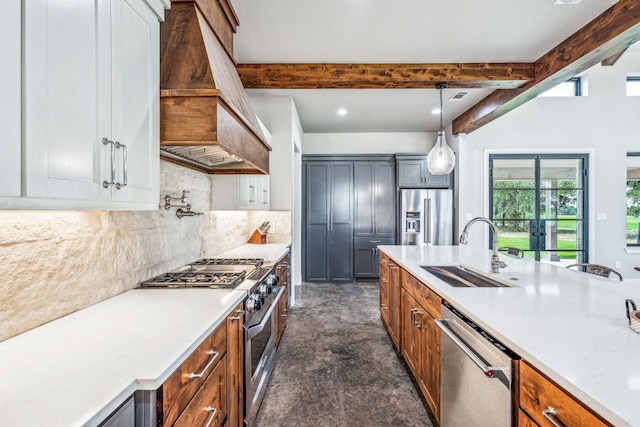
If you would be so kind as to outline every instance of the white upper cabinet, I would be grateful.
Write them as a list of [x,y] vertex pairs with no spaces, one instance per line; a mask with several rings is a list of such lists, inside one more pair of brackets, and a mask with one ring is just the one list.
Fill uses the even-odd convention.
[[2,179],[0,179],[0,196],[19,196],[21,179],[20,175],[21,151],[21,47],[20,43],[21,23],[21,0],[4,0],[0,17],[0,65],[0,123],[1,134],[0,139],[0,168]]
[[[116,8],[113,15],[117,18],[114,26],[119,31],[113,31],[113,68],[112,133],[114,140],[126,145],[128,164],[122,166],[121,171],[126,166],[127,174],[127,186],[121,190],[114,190],[114,200],[121,201],[158,203],[159,183],[159,22],[150,9],[140,0],[115,1]],[[115,181],[122,182],[124,177],[120,174]]]
[[239,175],[238,200],[238,209],[257,210],[269,210],[270,205],[269,182],[270,182],[269,175]]
[[[159,201],[159,23],[157,17],[143,0],[80,1],[70,2],[38,0],[24,2],[24,115],[23,142],[25,155],[23,177],[26,197],[33,198],[69,200],[68,204],[58,202],[54,207],[157,209]],[[93,205],[75,205],[73,201],[96,201]]]

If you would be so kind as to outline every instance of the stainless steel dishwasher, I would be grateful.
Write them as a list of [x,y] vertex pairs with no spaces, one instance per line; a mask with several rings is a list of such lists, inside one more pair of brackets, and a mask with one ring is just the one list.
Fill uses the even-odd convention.
[[442,331],[441,338],[441,427],[459,426],[464,427],[475,426],[507,427],[512,425],[512,382],[513,360],[519,358],[501,343],[449,304],[443,304],[440,319],[435,321]]

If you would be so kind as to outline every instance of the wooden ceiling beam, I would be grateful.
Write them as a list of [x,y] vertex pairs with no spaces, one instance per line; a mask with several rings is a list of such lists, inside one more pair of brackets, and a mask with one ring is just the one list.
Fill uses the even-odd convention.
[[454,120],[452,126],[453,134],[470,133],[534,98],[541,93],[570,78],[575,76],[596,64],[627,48],[634,43],[640,40],[640,0],[620,0],[615,4],[535,62],[535,78],[520,88],[514,89],[495,91]]
[[478,88],[507,89],[519,87],[534,78],[534,63],[454,63],[412,64],[351,64],[329,63],[277,63],[275,64],[238,64],[237,69],[244,87],[248,88],[275,89],[374,89],[406,88],[414,89],[427,88],[432,89],[439,83],[447,82],[449,88]]
[[602,67],[603,66],[614,66],[626,51],[628,49],[626,48],[621,51],[607,58],[601,62]]

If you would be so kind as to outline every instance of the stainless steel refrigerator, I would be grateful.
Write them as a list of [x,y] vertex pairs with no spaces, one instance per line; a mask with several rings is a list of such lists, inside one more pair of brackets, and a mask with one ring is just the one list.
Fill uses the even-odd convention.
[[400,189],[400,211],[398,233],[398,243],[402,245],[453,245],[453,195],[451,189]]

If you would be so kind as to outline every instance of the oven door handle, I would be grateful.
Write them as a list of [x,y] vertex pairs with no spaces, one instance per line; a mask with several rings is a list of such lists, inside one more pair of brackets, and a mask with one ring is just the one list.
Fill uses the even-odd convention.
[[284,291],[284,287],[278,287],[274,289],[277,293],[277,294],[273,302],[265,314],[261,322],[257,325],[247,328],[245,325],[244,327],[247,333],[246,339],[249,340],[251,339],[261,332],[269,321],[271,320],[271,316],[274,310],[277,306],[280,298]]

